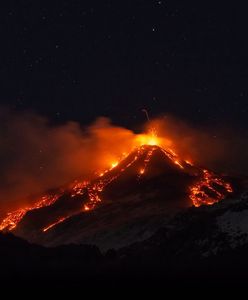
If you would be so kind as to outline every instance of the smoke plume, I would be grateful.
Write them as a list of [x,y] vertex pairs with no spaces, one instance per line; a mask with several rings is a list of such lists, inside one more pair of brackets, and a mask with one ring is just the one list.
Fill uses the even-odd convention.
[[185,159],[189,160],[200,166],[212,169],[217,172],[225,173],[233,175],[247,175],[248,171],[248,136],[243,134],[238,130],[231,127],[226,124],[221,126],[215,125],[208,125],[208,127],[195,127],[172,116],[168,116],[166,117],[152,121],[152,126],[156,128],[159,133],[162,137],[166,137],[169,142],[171,147],[176,151],[178,155]]
[[12,207],[18,207],[19,203],[25,204],[33,198],[49,189],[55,188],[68,183],[79,178],[87,178],[93,176],[95,172],[110,166],[111,162],[116,160],[122,152],[131,149],[134,135],[130,130],[111,125],[109,120],[104,118],[100,118],[93,124],[86,128],[81,128],[79,124],[74,122],[69,122],[63,125],[57,126],[53,126],[49,124],[48,120],[33,113],[15,113],[5,110],[1,110],[0,115],[0,172],[1,176],[0,187],[0,208],[2,211],[7,203],[8,208]]
[[[34,198],[50,189],[61,186],[79,178],[91,178],[95,173],[109,167],[111,163],[119,158],[123,152],[129,152],[135,145],[137,134],[127,129],[112,125],[108,119],[100,118],[85,129],[75,122],[69,122],[63,125],[51,125],[47,119],[30,112],[22,113],[14,113],[4,109],[0,109],[0,172],[1,176],[0,187],[0,213],[27,204]],[[150,126],[156,127],[159,135],[166,146],[170,146],[181,156],[203,166],[225,172],[248,172],[247,162],[248,144],[246,140],[235,133],[216,129],[207,131],[196,129],[172,117],[151,121]]]

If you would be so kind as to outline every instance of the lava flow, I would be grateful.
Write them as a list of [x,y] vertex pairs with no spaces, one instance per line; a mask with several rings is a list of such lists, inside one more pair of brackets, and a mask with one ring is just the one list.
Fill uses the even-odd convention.
[[[0,230],[6,230],[10,231],[16,228],[18,224],[29,211],[52,205],[59,199],[65,191],[72,200],[80,197],[89,199],[82,203],[81,210],[85,212],[95,209],[102,200],[102,194],[104,190],[110,183],[114,181],[138,161],[140,162],[137,168],[137,180],[141,180],[146,174],[148,166],[155,151],[159,151],[178,171],[187,174],[193,178],[193,185],[189,186],[188,191],[188,196],[194,206],[207,205],[213,204],[225,198],[228,194],[232,192],[232,188],[230,184],[226,182],[221,178],[210,171],[194,166],[192,162],[180,158],[173,149],[164,146],[160,138],[157,137],[155,130],[152,130],[150,134],[143,134],[138,136],[135,142],[135,148],[129,153],[123,154],[119,161],[111,162],[110,167],[104,171],[98,172],[99,176],[95,180],[89,181],[77,181],[70,185],[61,192],[54,195],[50,195],[44,196],[33,205],[8,213],[6,217],[0,224]],[[42,228],[42,232],[47,232],[53,227],[69,218],[73,214],[67,214],[58,218],[53,222]]]
[[45,232],[53,227],[58,224],[64,221],[65,219],[66,221],[66,217],[63,217],[61,218],[55,222],[49,225],[43,229],[43,232]]
[[220,178],[214,174],[214,173],[207,170],[203,170],[203,175],[201,179],[194,185],[190,188],[190,199],[191,199],[194,206],[198,207],[204,204],[207,205],[211,205],[224,199],[227,193],[232,193],[232,189],[231,185]]
[[0,230],[6,230],[10,231],[14,229],[28,211],[41,208],[42,207],[49,206],[56,202],[59,197],[60,197],[61,193],[57,193],[59,194],[47,195],[43,196],[41,199],[32,206],[25,207],[8,213],[4,220],[1,222],[0,226]]

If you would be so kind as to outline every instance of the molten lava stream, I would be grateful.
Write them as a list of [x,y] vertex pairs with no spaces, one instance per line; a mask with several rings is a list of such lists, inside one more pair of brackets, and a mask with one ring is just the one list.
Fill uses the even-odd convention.
[[[139,137],[136,141],[136,147],[131,153],[127,153],[118,161],[114,161],[108,169],[98,173],[99,174],[98,178],[93,181],[76,181],[70,186],[59,193],[54,195],[48,195],[43,197],[33,205],[10,212],[7,215],[0,225],[0,230],[13,230],[22,219],[28,211],[51,205],[58,200],[61,195],[65,192],[69,194],[71,198],[83,196],[86,192],[89,200],[83,205],[83,211],[87,212],[96,208],[98,204],[102,201],[101,194],[105,187],[122,174],[126,170],[130,167],[139,159],[143,159],[142,166],[138,166],[137,173],[138,179],[146,173],[148,164],[149,164],[154,153],[157,150],[161,151],[176,167],[181,169],[181,172],[186,172],[192,168],[193,170],[197,169],[201,175],[199,179],[189,190],[189,197],[192,201],[193,205],[197,207],[204,204],[210,205],[224,199],[227,194],[232,192],[232,188],[230,184],[218,177],[213,173],[207,170],[202,170],[199,168],[193,166],[192,162],[180,158],[172,148],[165,149],[161,147],[161,139],[158,138],[154,129],[150,133],[141,135]],[[46,232],[53,227],[69,218],[71,216],[65,216],[44,228],[42,232]],[[125,164],[125,161],[129,156],[130,160]],[[146,158],[142,158],[144,154]],[[223,189],[218,189],[219,186]]]
[[58,194],[52,195],[48,195],[44,196],[37,202],[31,206],[23,208],[21,208],[12,212],[9,212],[6,217],[7,218],[4,218],[0,225],[0,230],[6,230],[10,231],[13,230],[22,219],[28,211],[29,211],[43,207],[52,205],[60,196],[59,192]]
[[43,232],[45,232],[49,230],[55,226],[56,225],[63,222],[64,221],[69,217],[63,217],[61,218],[57,221],[51,224],[44,228],[43,227]]
[[[213,173],[207,170],[203,170],[203,175],[201,179],[195,184],[190,188],[190,198],[194,206],[198,207],[202,205],[211,205],[220,201],[224,199],[228,193],[232,193],[233,191],[232,187],[231,187],[230,183],[225,182],[224,180],[218,177]],[[220,187],[223,191],[222,193],[217,187]],[[215,196],[209,196],[210,193]]]

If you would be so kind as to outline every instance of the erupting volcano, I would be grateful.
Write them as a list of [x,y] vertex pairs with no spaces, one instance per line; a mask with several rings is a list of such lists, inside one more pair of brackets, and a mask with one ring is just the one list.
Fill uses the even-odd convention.
[[138,218],[144,220],[149,216],[158,223],[158,217],[171,211],[176,211],[180,208],[193,205],[197,207],[203,205],[211,205],[225,198],[232,190],[231,185],[213,172],[194,165],[193,163],[178,156],[174,150],[169,147],[164,147],[163,142],[156,134],[154,129],[148,134],[138,135],[135,148],[129,153],[123,153],[119,161],[113,161],[109,169],[99,172],[94,180],[78,180],[54,193],[44,196],[29,207],[25,207],[9,213],[2,221],[0,225],[0,230],[11,231],[32,241],[50,245],[71,242],[89,241],[90,234],[96,234],[97,229],[91,227],[101,220],[97,227],[103,230],[109,230],[109,225],[102,225],[102,218],[112,218],[111,222],[120,226],[127,219],[132,222]]

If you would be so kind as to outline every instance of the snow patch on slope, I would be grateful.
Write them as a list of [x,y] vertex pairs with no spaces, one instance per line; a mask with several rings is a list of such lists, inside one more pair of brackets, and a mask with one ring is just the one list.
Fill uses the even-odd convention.
[[224,213],[224,214],[217,218],[217,224],[221,232],[227,234],[230,239],[230,246],[234,248],[238,246],[240,246],[248,242],[248,209],[241,211],[228,211]]

